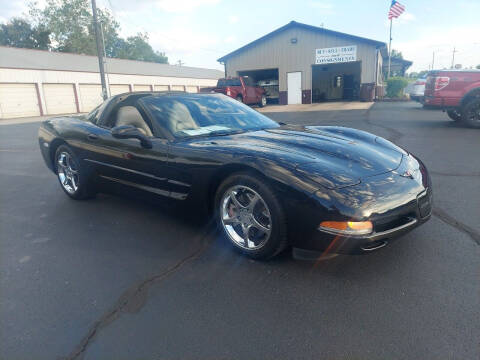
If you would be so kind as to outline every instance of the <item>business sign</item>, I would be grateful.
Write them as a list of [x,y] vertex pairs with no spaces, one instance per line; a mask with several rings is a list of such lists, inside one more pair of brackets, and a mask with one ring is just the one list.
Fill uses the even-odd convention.
[[335,47],[330,48],[316,49],[315,54],[315,64],[319,64],[340,63],[356,61],[356,57],[357,47],[356,45],[351,45],[347,46]]

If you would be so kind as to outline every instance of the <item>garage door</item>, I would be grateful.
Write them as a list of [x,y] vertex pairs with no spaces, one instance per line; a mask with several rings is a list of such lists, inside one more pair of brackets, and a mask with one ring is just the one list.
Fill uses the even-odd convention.
[[46,114],[61,114],[76,113],[77,111],[75,99],[74,88],[74,84],[43,84],[43,88],[45,100],[46,108]]
[[40,114],[40,109],[35,84],[0,84],[0,118],[12,118],[16,117],[39,116]]
[[134,91],[151,91],[151,89],[150,85],[134,85]]
[[169,86],[167,85],[155,85],[154,88],[155,91],[167,91],[169,90]]
[[172,85],[171,87],[172,91],[185,91],[185,87],[182,85]]
[[123,93],[127,93],[130,92],[130,88],[128,84],[117,84],[115,85],[110,85],[110,95],[112,96]]
[[197,86],[186,86],[186,92],[192,93],[196,93],[198,92],[197,90]]
[[80,106],[81,112],[88,112],[94,108],[98,105],[103,102],[102,95],[102,90],[101,85],[85,84],[79,84],[80,94]]

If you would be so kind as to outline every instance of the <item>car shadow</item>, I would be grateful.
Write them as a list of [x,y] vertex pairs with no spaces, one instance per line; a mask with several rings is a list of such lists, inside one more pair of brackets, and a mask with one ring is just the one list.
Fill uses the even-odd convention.
[[[90,202],[91,206],[107,212],[114,212],[119,220],[128,219],[129,224],[113,242],[110,238],[104,239],[103,250],[108,252],[108,247],[115,246],[116,251],[132,253],[145,258],[165,257],[164,249],[176,246],[185,249],[194,249],[202,241],[206,249],[195,260],[195,264],[227,270],[233,267],[241,267],[248,271],[258,272],[271,271],[286,273],[294,272],[293,276],[326,277],[347,280],[360,279],[376,275],[380,270],[387,275],[392,269],[391,264],[401,262],[403,257],[398,255],[398,249],[408,257],[409,248],[402,244],[394,243],[374,253],[362,255],[346,255],[324,254],[313,260],[294,260],[290,246],[271,260],[253,260],[243,255],[226,240],[207,213],[172,201],[146,201],[135,196],[107,192],[99,194],[96,199]],[[118,250],[118,246],[123,246],[124,250]],[[99,237],[96,242],[103,241]]]

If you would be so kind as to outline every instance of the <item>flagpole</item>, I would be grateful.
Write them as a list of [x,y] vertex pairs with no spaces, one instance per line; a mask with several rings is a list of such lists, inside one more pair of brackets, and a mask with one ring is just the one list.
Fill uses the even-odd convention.
[[388,68],[388,72],[387,79],[390,78],[391,68],[391,54],[392,50],[391,46],[392,36],[392,22],[393,18],[391,18],[390,21],[390,28],[389,45],[389,55]]

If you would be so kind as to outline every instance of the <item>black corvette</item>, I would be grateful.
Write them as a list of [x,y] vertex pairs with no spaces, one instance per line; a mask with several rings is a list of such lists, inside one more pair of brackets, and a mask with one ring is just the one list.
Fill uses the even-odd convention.
[[207,208],[216,219],[226,238],[240,251],[253,258],[270,258],[290,244],[298,252],[366,253],[383,247],[394,238],[429,220],[432,203],[431,183],[426,168],[420,160],[387,140],[365,132],[349,128],[328,126],[298,126],[280,125],[245,105],[220,94],[200,94],[144,92],[124,94],[112,97],[86,116],[58,117],[43,122],[39,131],[40,149],[47,166],[56,174],[65,193],[73,199],[84,199],[94,196],[100,185],[115,184],[127,190]]

